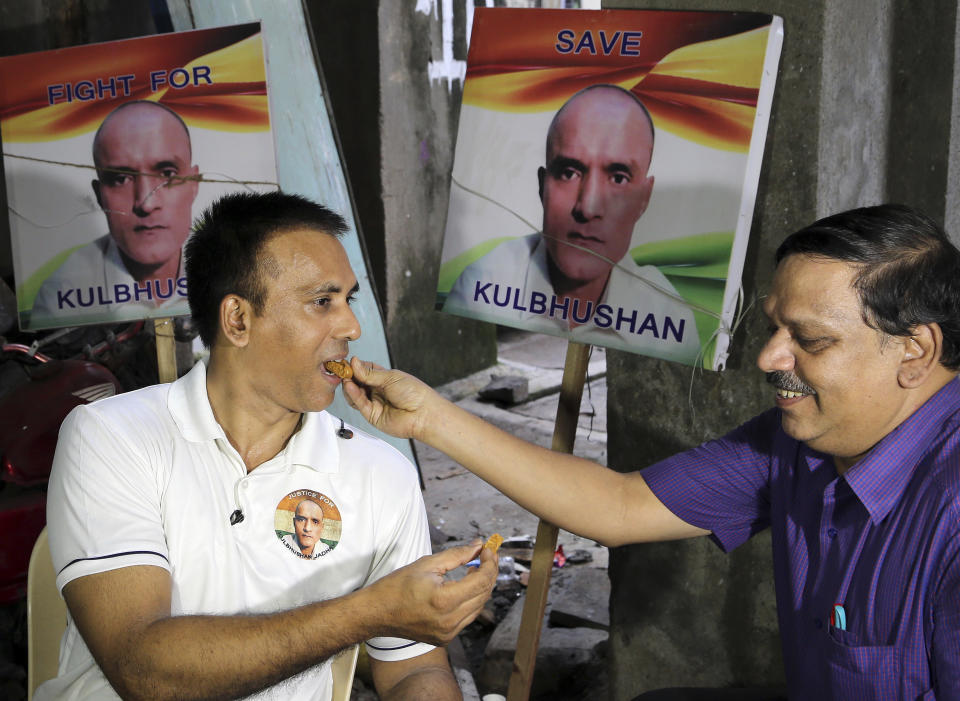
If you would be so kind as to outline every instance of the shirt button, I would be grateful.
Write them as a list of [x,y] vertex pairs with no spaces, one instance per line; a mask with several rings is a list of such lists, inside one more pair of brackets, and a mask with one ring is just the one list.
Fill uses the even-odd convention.
[[828,535],[831,539],[836,538],[836,537],[838,533],[837,529],[836,529],[832,527],[827,530]]
[[815,618],[814,620],[814,624],[817,629],[822,629],[823,625],[823,621],[819,618]]

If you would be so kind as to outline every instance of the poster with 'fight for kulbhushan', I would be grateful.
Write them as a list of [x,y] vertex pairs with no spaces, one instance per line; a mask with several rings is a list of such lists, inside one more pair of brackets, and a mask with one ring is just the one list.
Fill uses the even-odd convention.
[[0,123],[20,328],[28,330],[189,314],[182,250],[195,216],[222,194],[240,189],[276,190],[276,169],[269,115],[263,41],[259,22],[218,28],[159,35],[0,58]]

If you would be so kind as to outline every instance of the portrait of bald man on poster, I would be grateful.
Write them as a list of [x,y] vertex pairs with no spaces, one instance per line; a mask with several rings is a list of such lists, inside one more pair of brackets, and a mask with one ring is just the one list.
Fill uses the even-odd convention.
[[188,127],[173,109],[154,102],[136,101],[121,104],[106,117],[94,136],[92,154],[97,176],[90,184],[107,223],[107,233],[76,250],[41,284],[30,315],[38,324],[46,324],[85,308],[123,307],[126,313],[149,318],[157,310],[168,316],[189,314],[181,250],[190,232],[193,204],[199,188],[199,168],[194,164]]
[[121,322],[189,314],[183,252],[195,216],[218,197],[236,190],[276,190],[276,171],[259,22],[228,27],[162,35],[0,58],[0,125],[13,248],[19,322],[23,330]]
[[[545,164],[537,169],[538,192],[543,206],[542,231],[501,244],[462,271],[451,289],[443,309],[507,316],[531,330],[568,333],[572,340],[599,345],[643,346],[652,355],[694,363],[700,348],[693,314],[667,278],[653,265],[638,266],[628,255],[635,225],[648,206],[656,179],[649,172],[654,142],[654,126],[642,103],[628,91],[613,85],[596,85],[576,93],[558,110],[546,134]],[[642,317],[637,302],[643,299]]]
[[[723,365],[726,345],[718,350],[718,330],[730,331],[743,257],[735,261],[736,237],[744,250],[754,194],[745,192],[752,134],[760,97],[760,82],[773,20],[769,14],[735,18],[719,13],[671,13],[651,11],[524,11],[522,23],[514,10],[477,10],[463,95],[437,292],[437,308],[447,313],[713,369]],[[758,84],[737,93],[746,102],[733,118],[724,114],[730,84],[689,98],[664,100],[662,88],[678,57],[688,75],[705,74],[696,84],[702,92],[708,76],[722,74],[724,54],[732,67],[721,79]],[[671,80],[677,89],[693,89],[692,81]],[[660,39],[645,45],[640,37]]]

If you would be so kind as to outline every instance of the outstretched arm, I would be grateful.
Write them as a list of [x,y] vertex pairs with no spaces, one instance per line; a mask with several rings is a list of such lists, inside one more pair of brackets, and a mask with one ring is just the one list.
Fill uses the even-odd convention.
[[374,426],[393,435],[414,438],[442,451],[525,508],[557,526],[610,546],[705,535],[707,531],[688,524],[669,511],[651,491],[639,473],[622,474],[587,460],[534,445],[503,431],[449,402],[419,380],[403,372],[388,370],[353,357],[354,380],[344,381],[343,387],[348,400]]
[[[440,645],[447,643],[480,612],[495,582],[497,570],[496,556],[486,548],[480,552],[481,565],[458,581],[446,580],[444,574],[476,557],[480,542],[424,557],[349,595],[269,615],[207,616],[171,616],[171,577],[165,569],[154,566],[133,566],[81,577],[68,583],[63,591],[69,610],[90,650],[114,689],[125,699],[183,699],[232,698],[251,694],[319,663],[348,646],[376,636],[404,637]],[[394,685],[406,675],[388,677]]]

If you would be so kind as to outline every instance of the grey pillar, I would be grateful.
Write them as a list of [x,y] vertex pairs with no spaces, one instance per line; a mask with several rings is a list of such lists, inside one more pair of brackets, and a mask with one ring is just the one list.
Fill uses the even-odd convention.
[[343,147],[344,158],[358,207],[359,219],[384,312],[394,366],[412,372],[431,384],[440,383],[488,366],[496,360],[495,326],[436,312],[433,308],[463,81],[455,76],[459,62],[466,59],[466,5],[463,0],[447,3],[379,2],[375,0],[308,0],[309,15]]

